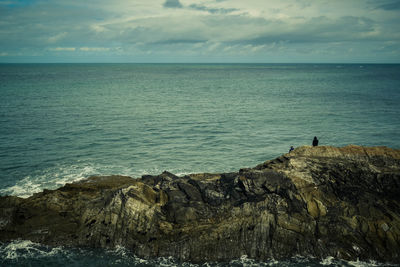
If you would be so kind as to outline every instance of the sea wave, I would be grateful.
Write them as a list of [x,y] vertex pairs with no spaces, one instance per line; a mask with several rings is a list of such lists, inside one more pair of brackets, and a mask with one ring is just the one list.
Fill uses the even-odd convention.
[[[63,186],[67,183],[73,183],[92,176],[103,175],[124,175],[136,178],[146,174],[155,175],[162,173],[165,169],[155,167],[146,169],[135,169],[134,167],[120,166],[106,166],[98,164],[81,164],[60,164],[54,167],[36,171],[31,174],[24,177],[20,180],[16,181],[14,185],[0,189],[0,195],[8,195],[17,196],[23,198],[27,198],[31,196],[35,193],[41,192],[45,189],[56,189]],[[183,169],[167,170],[178,176],[182,176],[196,172]]]
[[46,169],[42,171],[37,171],[33,174],[25,176],[25,177],[18,181],[12,186],[6,188],[0,189],[0,195],[11,195],[20,197],[25,198],[29,197],[36,193],[43,191],[43,189],[54,189],[62,186],[68,183],[75,182],[93,175],[97,174],[96,168],[90,165],[60,165],[55,167]]
[[329,266],[380,267],[399,266],[394,264],[380,263],[372,261],[368,262],[360,261],[346,261],[330,257],[321,260],[311,257],[305,257],[297,256],[287,260],[278,260],[272,259],[265,261],[259,261],[249,258],[245,255],[229,262],[207,262],[200,264],[186,262],[182,262],[172,257],[161,257],[153,259],[143,259],[138,257],[125,248],[120,246],[113,249],[92,249],[55,247],[47,246],[26,240],[16,240],[11,242],[0,244],[0,266],[138,266],[191,267],[222,267],[227,266],[238,267],[281,266],[279,267],[304,266]]
[[0,246],[0,253],[2,260],[11,260],[11,261],[15,260],[43,257],[48,257],[56,255],[62,251],[62,247],[57,247],[53,248],[41,246],[41,245],[28,240],[16,240],[14,241]]

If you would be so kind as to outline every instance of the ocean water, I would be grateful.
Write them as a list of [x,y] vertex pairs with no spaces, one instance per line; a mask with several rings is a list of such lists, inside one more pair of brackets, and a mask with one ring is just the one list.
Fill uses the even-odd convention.
[[399,265],[387,263],[380,263],[372,261],[367,262],[359,261],[345,261],[328,257],[324,259],[317,259],[310,257],[294,257],[290,259],[277,261],[273,259],[262,262],[247,258],[245,255],[229,262],[209,262],[198,264],[186,262],[180,262],[172,258],[159,258],[148,260],[139,258],[124,248],[119,247],[112,250],[86,249],[77,248],[75,249],[66,249],[62,247],[50,247],[31,242],[31,241],[20,240],[5,244],[0,244],[0,266],[36,266],[40,267],[45,266],[83,266],[87,267],[108,266],[122,266],[145,267],[161,266],[168,267],[264,267],[268,266],[277,267],[313,267],[330,266],[353,267],[390,267]]
[[[13,195],[27,197],[46,188],[53,189],[74,181],[93,175],[119,174],[139,177],[144,174],[158,174],[165,170],[177,174],[204,172],[227,172],[253,166],[287,152],[290,146],[310,145],[314,136],[318,137],[321,145],[343,146],[349,144],[400,148],[400,65],[356,64],[104,64],[0,64],[0,195]],[[69,260],[71,265],[80,265],[81,254],[95,253],[42,247],[25,241],[1,245],[0,256],[5,264],[16,265],[25,259],[33,260],[35,253],[43,254],[46,260],[52,259],[59,266],[58,259]],[[101,260],[118,265],[133,264],[148,266],[158,263],[142,262],[134,256],[120,259],[118,252],[103,251]],[[311,266],[330,263],[328,258],[325,262],[310,262]],[[238,266],[252,266],[241,262],[245,259],[238,259]],[[173,265],[179,264],[170,259],[162,259]],[[40,265],[40,261],[33,261],[33,265]],[[276,264],[272,261],[264,264]]]

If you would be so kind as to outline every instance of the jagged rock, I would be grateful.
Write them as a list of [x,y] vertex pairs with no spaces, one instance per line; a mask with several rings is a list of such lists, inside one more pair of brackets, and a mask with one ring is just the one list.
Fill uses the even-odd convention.
[[288,258],[295,255],[322,257],[332,256],[341,258],[400,262],[400,151],[382,147],[369,147],[349,146],[341,148],[329,147],[312,147],[304,146],[274,160],[268,161],[253,168],[242,169],[235,173],[207,174],[192,174],[181,177],[165,172],[157,176],[144,176],[138,179],[122,176],[91,177],[82,181],[66,185],[56,190],[45,190],[26,199],[10,196],[0,197],[0,242],[20,238],[51,245],[105,247],[125,246],[141,257],[172,256],[182,260],[198,262],[213,260],[230,260],[244,255],[261,260],[269,258]]

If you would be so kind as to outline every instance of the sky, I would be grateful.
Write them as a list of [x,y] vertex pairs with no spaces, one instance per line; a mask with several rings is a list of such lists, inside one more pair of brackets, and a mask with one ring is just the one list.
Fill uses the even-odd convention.
[[0,0],[0,63],[88,62],[177,63],[367,63],[400,63],[400,0],[186,0],[18,0]]

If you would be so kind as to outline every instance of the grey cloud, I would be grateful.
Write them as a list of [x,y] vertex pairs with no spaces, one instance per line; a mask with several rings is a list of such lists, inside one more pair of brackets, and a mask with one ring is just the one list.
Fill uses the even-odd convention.
[[204,11],[213,14],[226,14],[231,13],[235,11],[238,11],[238,9],[232,8],[216,8],[208,7],[204,5],[197,4],[193,4],[184,7],[179,1],[180,0],[166,0],[163,5],[164,7],[169,8],[186,8],[200,11]]
[[[200,31],[192,30],[179,29],[178,25],[173,25],[169,24],[168,17],[163,18],[151,19],[157,21],[157,24],[163,25],[165,27],[156,27],[146,26],[147,22],[144,20],[135,20],[131,21],[132,25],[124,27],[118,24],[107,26],[111,30],[106,33],[99,35],[104,36],[102,40],[117,41],[122,45],[142,45],[148,48],[155,46],[159,46],[159,47],[177,44],[184,44],[191,45],[207,41]],[[134,25],[144,25],[142,26],[132,26]],[[171,32],[170,27],[173,29]]]
[[396,10],[400,10],[400,1],[393,1],[383,4],[380,5],[376,8],[385,10],[389,11]]
[[[206,44],[213,44],[218,43],[220,50],[224,53],[224,48],[249,45],[254,46],[268,46],[274,43],[281,44],[306,47],[316,45],[325,46],[336,43],[352,43],[369,44],[387,41],[400,40],[400,36],[392,34],[393,29],[389,27],[384,28],[387,32],[379,32],[379,24],[371,19],[363,17],[354,17],[350,16],[333,19],[325,17],[304,18],[302,23],[299,22],[295,24],[291,21],[279,20],[271,20],[243,15],[236,15],[214,14],[210,16],[203,16],[199,14],[194,20],[196,24],[182,23],[178,20],[172,20],[168,17],[151,18],[151,27],[146,19],[133,20],[131,25],[109,25],[109,31],[103,36],[103,42],[117,40],[122,44],[141,44],[148,49],[156,51],[180,51],[173,47],[181,47],[206,47]],[[242,51],[251,51],[245,47]],[[132,25],[144,25],[136,27]],[[115,33],[112,37],[108,35]]]
[[240,40],[240,42],[258,45],[280,41],[292,43],[317,43],[338,42],[361,41],[376,41],[381,40],[385,37],[381,35],[374,36],[369,34],[375,31],[375,22],[369,18],[348,17],[342,17],[336,20],[332,20],[325,17],[319,17],[313,18],[301,24],[298,24],[294,27],[289,27],[283,22],[265,22],[266,28],[265,32],[254,38],[250,38],[246,40]]
[[164,7],[169,8],[181,8],[183,7],[181,3],[180,4],[179,0],[166,0],[163,5]]
[[225,8],[212,8],[204,6],[204,5],[193,4],[189,6],[189,8],[201,11],[205,11],[214,14],[218,13],[221,14],[228,14],[233,12],[238,11],[238,9],[232,8],[227,9]]
[[204,43],[208,41],[205,39],[166,39],[164,40],[150,43],[153,44],[159,45],[170,44],[191,44]]
[[4,8],[0,11],[2,15],[2,20],[0,23],[0,46],[2,49],[17,50],[26,49],[40,51],[53,46],[66,46],[70,47],[77,46],[101,46],[102,40],[98,38],[91,32],[90,27],[92,23],[97,21],[95,17],[100,17],[107,18],[108,14],[98,9],[92,8],[81,7],[77,9],[67,8],[64,5],[54,2],[50,5],[42,4],[33,5],[22,8]]

